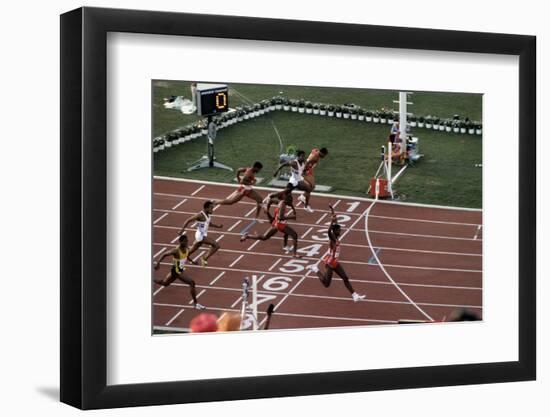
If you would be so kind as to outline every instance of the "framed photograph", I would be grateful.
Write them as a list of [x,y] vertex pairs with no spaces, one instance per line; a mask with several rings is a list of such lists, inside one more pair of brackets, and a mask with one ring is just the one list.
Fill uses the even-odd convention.
[[197,402],[530,380],[536,379],[535,171],[536,39],[530,36],[113,9],[81,8],[61,15],[61,401],[83,409]]

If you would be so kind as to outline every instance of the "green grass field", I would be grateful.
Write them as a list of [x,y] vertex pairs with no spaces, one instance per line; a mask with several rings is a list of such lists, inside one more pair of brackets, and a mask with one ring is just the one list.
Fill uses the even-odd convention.
[[[219,131],[216,141],[217,160],[233,167],[248,166],[255,160],[261,160],[265,168],[260,176],[269,179],[277,167],[281,146],[293,145],[308,152],[314,146],[326,146],[330,154],[316,169],[317,184],[332,185],[333,193],[354,196],[365,196],[369,178],[374,174],[380,162],[379,152],[389,133],[390,126],[342,119],[280,111],[276,111],[233,125]],[[433,204],[480,208],[482,204],[482,170],[474,165],[482,162],[482,136],[449,133],[413,128],[412,133],[420,138],[420,150],[425,156],[413,167],[408,168],[395,187],[401,200]],[[289,98],[301,98],[315,102],[336,104],[353,103],[367,109],[396,108],[397,91],[283,86],[230,84],[230,106],[234,107],[260,101],[281,94]],[[154,174],[158,175],[225,182],[232,182],[233,174],[228,171],[213,169],[202,170],[191,173],[186,172],[187,166],[205,154],[206,140],[204,136],[157,153],[154,157]],[[481,121],[482,95],[417,92],[410,97],[415,104],[408,109],[416,115],[435,115],[444,119],[456,114]],[[189,83],[179,82],[155,81],[153,87],[153,137],[197,121],[197,115],[185,116],[178,111],[163,109],[162,98],[171,95],[182,95],[189,98]]]

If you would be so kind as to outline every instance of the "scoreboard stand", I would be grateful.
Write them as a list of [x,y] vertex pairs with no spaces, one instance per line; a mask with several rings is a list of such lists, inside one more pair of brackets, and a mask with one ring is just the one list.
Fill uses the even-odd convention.
[[189,172],[205,168],[218,168],[233,171],[232,168],[220,162],[216,161],[214,143],[217,131],[217,125],[213,120],[213,116],[225,112],[229,109],[228,96],[228,89],[227,85],[221,84],[213,84],[199,83],[196,87],[196,93],[197,114],[201,116],[206,116],[208,129],[207,138],[207,154],[203,156],[186,170]]

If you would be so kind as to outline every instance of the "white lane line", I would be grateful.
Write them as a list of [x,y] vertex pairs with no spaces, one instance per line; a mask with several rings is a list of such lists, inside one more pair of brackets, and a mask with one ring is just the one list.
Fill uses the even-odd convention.
[[[406,206],[415,207],[421,207],[457,211],[481,213],[483,210],[479,208],[473,208],[450,206],[428,204],[407,202],[387,200],[379,201],[382,205]],[[336,195],[338,194],[329,195],[325,193],[317,192],[312,192],[312,195],[328,198],[339,198],[371,202],[375,199],[364,197],[360,197],[358,196],[352,197],[344,195]],[[154,176],[154,180],[193,183],[198,183],[202,184],[206,182],[202,180],[195,180],[183,178],[178,178],[158,176]],[[234,184],[224,183],[211,181],[207,181],[208,185],[234,188]],[[263,187],[257,186],[256,189],[270,191],[280,191],[280,189],[269,187]]]
[[224,238],[225,234],[220,235],[218,238],[214,239],[217,241],[215,242],[218,242]]
[[328,213],[324,213],[316,222],[316,224],[320,224],[324,218],[328,215]]
[[276,266],[282,261],[282,258],[278,258],[280,259],[277,259],[273,265],[269,268],[268,267],[268,271],[272,271],[275,267]]
[[[376,233],[400,236],[415,237],[427,238],[432,239],[439,239],[460,240],[472,242],[472,238],[468,237],[447,236],[441,235],[431,235],[411,233],[396,232],[379,230],[372,230],[371,233]],[[197,214],[192,212],[178,211],[174,211],[159,209],[154,209],[154,211],[173,213],[180,214]],[[219,215],[216,217],[234,219],[251,220],[246,217],[224,215]],[[317,225],[309,223],[293,222],[292,224],[299,226],[312,227],[312,226],[316,227]],[[357,229],[353,229],[353,231],[362,232],[364,231],[362,227]],[[192,225],[191,224],[190,228],[194,227],[196,223]],[[172,228],[178,229],[178,227],[172,226]],[[479,239],[477,241],[481,242],[483,240]],[[252,211],[256,210],[254,208]]]
[[198,193],[204,188],[205,188],[205,185],[203,185],[201,186],[192,193],[191,192],[191,196],[195,196]]
[[183,200],[178,203],[173,207],[172,208],[171,210],[175,210],[188,200],[189,199],[185,198]]
[[163,248],[158,251],[158,252],[153,255],[153,259],[154,259],[159,255],[163,253],[166,249],[166,247],[163,247]]
[[[407,283],[397,283],[401,286],[418,286],[440,288],[461,289],[482,290],[482,287],[467,287],[444,285],[438,285]],[[232,272],[236,272],[248,274],[256,274],[258,275],[266,273],[264,269],[263,271],[246,269],[234,268],[229,271]],[[393,283],[385,281],[374,281],[358,279],[353,278],[349,281],[356,282],[377,284],[386,285],[393,285]],[[303,275],[288,273],[283,274],[288,277],[300,278]],[[215,270],[222,271],[227,271],[227,267],[215,267],[211,266],[210,269]],[[198,266],[188,265],[189,268],[201,268]],[[173,265],[170,263],[162,263],[162,265],[169,266]],[[338,277],[333,277],[333,280],[342,280]],[[268,272],[273,275],[278,274],[277,272]],[[319,279],[316,277],[307,277],[313,279]],[[170,285],[179,285],[181,284],[174,283]],[[273,267],[277,265],[280,261],[274,264]]]
[[474,235],[473,239],[476,240],[477,240],[482,227],[483,226],[479,225],[478,226]]
[[[314,298],[330,300],[339,300],[349,302],[353,302],[351,297],[308,294],[297,293],[293,293],[292,296],[303,298]],[[482,309],[482,306],[478,305],[472,305],[440,303],[419,302],[418,304],[423,306],[436,307],[463,308]],[[366,302],[384,304],[394,304],[411,306],[408,301],[403,301],[383,299],[373,299],[367,298],[362,301]],[[197,285],[197,288],[202,288],[204,289],[201,294],[207,289],[225,291],[237,292],[241,293],[243,289],[237,288],[210,286],[203,286]],[[278,291],[273,291],[261,290],[261,294],[270,295],[277,295],[279,296],[288,295],[290,294]],[[173,285],[180,287],[186,287],[186,284],[174,283]],[[243,298],[239,297],[235,303],[239,302]],[[309,278],[313,278],[317,279],[317,277],[307,277]]]
[[235,223],[227,230],[230,232],[243,221],[241,220],[237,220],[236,223]]
[[256,211],[257,207],[253,207],[249,212],[245,214],[245,217],[247,217],[251,214]]
[[157,224],[159,222],[169,214],[170,213],[165,213],[162,215],[153,222],[153,224]]
[[179,312],[172,317],[169,321],[165,323],[165,326],[170,326],[172,322],[176,320],[176,319],[186,310],[182,308]]
[[[370,217],[374,218],[387,219],[398,221],[411,222],[420,222],[440,224],[445,224],[463,226],[478,226],[479,223],[458,222],[454,221],[440,220],[425,219],[410,217],[405,217],[387,216],[375,214],[371,214]],[[156,195],[163,197],[167,197],[180,198],[185,197],[197,199],[202,199],[202,197],[191,197],[190,195],[178,194],[154,193]],[[237,203],[239,204],[250,205],[256,205],[256,203],[242,200]],[[324,212],[328,214],[331,213],[330,210],[319,209],[315,209],[316,212],[322,213]],[[335,210],[335,214],[351,214],[347,211],[341,211]],[[386,201],[385,203],[398,204],[394,202]],[[354,197],[349,199],[352,201],[357,197]],[[299,202],[294,206],[299,206],[301,202]],[[373,200],[365,200],[370,202]],[[162,209],[154,209],[158,211]],[[452,210],[452,207],[448,208]]]
[[[336,320],[363,322],[383,323],[392,324],[397,324],[397,321],[387,320],[374,319],[362,318],[338,317],[332,316],[322,316],[305,314],[291,313],[277,313],[277,315],[283,316],[294,317],[315,318],[319,319]],[[211,310],[229,312],[239,312],[239,309],[228,308],[212,307],[209,306],[208,309]],[[176,304],[158,303],[154,303],[155,306],[164,307],[181,307],[180,305]]]
[[225,276],[226,271],[223,271],[219,274],[211,281],[209,285],[211,286],[217,282],[224,274]]
[[313,229],[313,227],[311,227],[305,232],[304,233],[301,238],[304,239]]
[[[449,268],[426,266],[403,265],[393,264],[386,264],[384,265],[390,268],[398,268],[411,269],[424,270],[447,271],[459,272],[476,273],[480,273],[484,271],[475,269],[467,269]],[[233,253],[248,254],[270,257],[293,258],[293,255],[284,255],[271,253],[255,252],[245,252],[241,250],[223,249],[218,250],[224,252]],[[341,262],[348,264],[358,265],[365,266],[373,266],[373,264],[368,262],[356,261],[349,260],[345,259],[341,259]],[[309,260],[317,260],[317,258],[304,256],[300,259]],[[166,244],[154,243],[154,245],[164,245],[169,246]]]
[[[203,289],[202,291],[198,293],[196,297],[198,301],[198,298],[206,292],[206,289]],[[193,300],[190,300],[188,304],[190,305],[194,304]]]
[[364,215],[365,215],[365,226],[364,231],[373,256],[378,264],[380,268],[389,280],[393,283],[395,287],[411,304],[414,307],[425,317],[429,320],[433,322],[433,318],[428,314],[411,299],[406,293],[393,279],[384,266],[381,262],[375,250],[374,249],[370,238],[368,226],[369,215],[370,211],[377,201],[377,197],[376,199],[367,210]]
[[160,286],[153,294],[153,297],[157,295],[163,288],[165,288],[164,286]]
[[253,249],[260,241],[259,239],[257,240],[248,247],[247,251],[249,251]]
[[[439,251],[429,250],[415,249],[394,247],[384,246],[378,246],[376,247],[387,251],[414,252],[419,253],[436,254],[445,255],[468,256],[480,257],[483,255],[480,253],[469,253],[457,252]],[[344,247],[351,247],[369,249],[371,248],[367,245],[347,243],[342,243],[341,246]],[[321,241],[302,239],[302,242],[315,244]],[[170,228],[177,229],[177,227],[167,226],[161,226],[159,225],[154,227],[163,228]],[[241,233],[232,233],[226,232],[224,233],[236,236],[241,236]],[[283,237],[274,236],[270,239],[279,240],[283,240]],[[179,238],[177,237],[170,242],[173,243]],[[222,233],[211,230],[210,232],[215,233]],[[160,245],[163,243],[154,243]]]
[[232,267],[240,261],[244,256],[244,254],[242,254],[229,265],[230,269]]
[[335,208],[340,204],[341,200],[337,200],[332,206],[334,208]]

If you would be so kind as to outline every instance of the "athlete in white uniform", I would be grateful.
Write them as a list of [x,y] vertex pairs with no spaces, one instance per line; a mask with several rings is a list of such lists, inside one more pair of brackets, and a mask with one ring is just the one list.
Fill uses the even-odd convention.
[[[290,167],[290,174],[289,183],[288,183],[291,187],[291,189],[296,189],[301,190],[307,192],[311,192],[312,188],[310,184],[306,181],[305,181],[303,176],[306,165],[305,151],[298,150],[296,154],[298,156],[293,160],[280,165],[276,172],[274,173],[274,177],[277,177],[280,171],[285,167]],[[309,206],[304,206],[305,210],[309,212],[314,212]]]
[[186,220],[186,221],[180,230],[179,235],[183,234],[188,225],[195,221],[196,223],[195,241],[189,251],[188,257],[204,244],[210,246],[209,252],[199,260],[202,266],[206,266],[208,263],[207,261],[220,247],[217,241],[209,237],[208,236],[208,231],[210,226],[216,228],[221,228],[224,226],[212,223],[211,218],[215,204],[211,201],[206,201],[203,206],[204,210]]
[[199,242],[202,242],[204,238],[208,236],[208,231],[211,221],[211,216],[209,215],[203,211],[202,211],[198,214],[202,215],[202,219],[206,219],[202,221],[197,219],[196,224],[197,226],[195,234],[195,240]]
[[[300,182],[303,181],[303,173],[305,166],[305,160],[301,160],[298,158],[290,164],[290,175],[289,182],[293,187],[297,187]],[[305,153],[302,155],[305,156]]]

